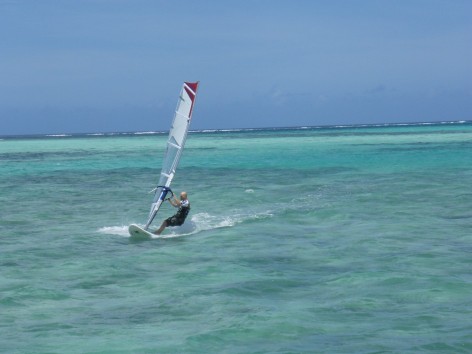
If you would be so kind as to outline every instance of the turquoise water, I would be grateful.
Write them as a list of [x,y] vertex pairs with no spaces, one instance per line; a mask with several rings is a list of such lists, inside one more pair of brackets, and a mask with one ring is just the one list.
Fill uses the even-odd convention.
[[[166,134],[134,135],[4,138],[0,142],[0,352],[11,353],[403,353],[472,353],[472,123],[427,125],[191,132],[173,187],[175,191],[187,190],[193,208],[185,227],[166,230],[164,238],[137,242],[128,237],[127,224],[145,222],[164,149]],[[157,216],[154,227],[174,211],[165,205]]]

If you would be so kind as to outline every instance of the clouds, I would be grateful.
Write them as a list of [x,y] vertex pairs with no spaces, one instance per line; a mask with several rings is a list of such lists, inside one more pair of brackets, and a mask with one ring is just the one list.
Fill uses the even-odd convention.
[[[471,82],[472,4],[464,1],[366,1],[360,2],[274,1],[232,1],[224,2],[179,0],[175,2],[138,0],[61,2],[46,0],[0,2],[0,33],[8,34],[0,39],[0,120],[15,112],[16,119],[0,126],[0,134],[24,132],[32,118],[50,122],[42,126],[52,132],[67,131],[67,120],[58,117],[69,117],[70,129],[88,131],[95,129],[114,130],[146,130],[167,129],[168,122],[160,121],[156,117],[171,117],[175,98],[182,81],[202,80],[194,128],[219,128],[245,126],[343,124],[376,121],[444,119],[433,112],[453,112],[453,119],[470,119],[472,114],[470,102]],[[87,117],[80,123],[80,111]],[[441,96],[441,92],[455,93]]]

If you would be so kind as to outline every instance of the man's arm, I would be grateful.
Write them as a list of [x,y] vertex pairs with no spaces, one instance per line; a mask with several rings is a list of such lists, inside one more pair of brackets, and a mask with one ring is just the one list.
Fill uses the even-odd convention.
[[168,199],[172,206],[177,207],[181,206],[180,205],[180,201],[177,200],[175,196],[172,196],[174,197]]

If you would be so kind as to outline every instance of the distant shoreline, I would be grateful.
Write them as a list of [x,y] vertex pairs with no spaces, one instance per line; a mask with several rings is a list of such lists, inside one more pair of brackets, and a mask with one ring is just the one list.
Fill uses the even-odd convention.
[[[236,132],[267,131],[300,130],[333,129],[371,128],[386,127],[403,127],[426,126],[457,125],[467,125],[472,124],[472,120],[458,120],[454,121],[417,122],[405,123],[383,123],[361,124],[345,124],[329,125],[307,126],[279,127],[238,128],[220,129],[208,129],[190,130],[189,134]],[[164,131],[157,130],[155,131],[118,132],[99,132],[77,133],[57,133],[35,134],[24,134],[0,135],[0,140],[27,139],[62,138],[97,137],[130,136],[155,135],[164,135],[168,134],[168,130]]]

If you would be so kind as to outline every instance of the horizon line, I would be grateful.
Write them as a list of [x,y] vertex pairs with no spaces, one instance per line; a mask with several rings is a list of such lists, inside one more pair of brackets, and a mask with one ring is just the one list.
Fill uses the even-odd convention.
[[[285,126],[260,127],[218,128],[189,129],[189,133],[205,133],[228,132],[255,131],[270,130],[294,130],[317,129],[324,129],[328,128],[337,129],[347,128],[374,127],[403,126],[434,125],[461,124],[467,124],[472,123],[472,119],[468,120],[446,120],[430,121],[408,122],[378,123],[359,123],[349,124],[315,125]],[[59,138],[85,136],[110,136],[129,135],[133,136],[148,135],[158,135],[167,134],[170,130],[141,131],[128,131],[88,132],[84,132],[42,133],[10,134],[0,135],[0,138],[37,138],[42,137]]]

